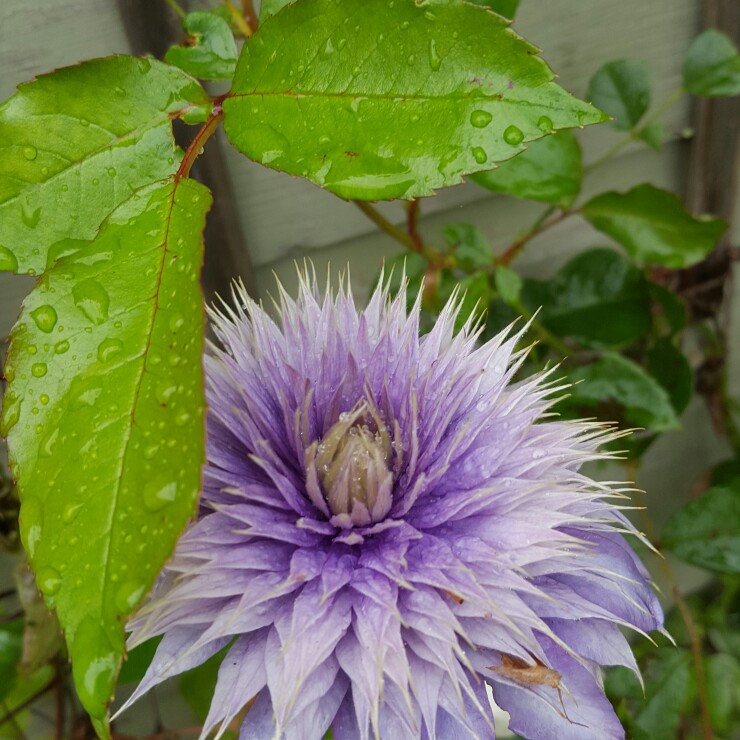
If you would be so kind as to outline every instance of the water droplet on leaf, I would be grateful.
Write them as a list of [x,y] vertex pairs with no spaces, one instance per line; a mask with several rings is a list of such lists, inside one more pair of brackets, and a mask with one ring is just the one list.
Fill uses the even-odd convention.
[[73,288],[72,292],[75,305],[91,323],[99,325],[108,319],[109,297],[107,292],[100,283],[92,279],[87,279],[76,284]]
[[163,482],[161,479],[154,479],[145,485],[143,493],[143,497],[146,508],[153,512],[160,510],[175,500],[177,493],[177,481],[171,481]]
[[547,133],[551,132],[553,129],[553,122],[549,117],[545,116],[541,116],[538,120],[537,125],[540,130]]
[[514,125],[509,125],[505,130],[503,136],[505,142],[510,145],[515,146],[519,144],[523,141],[524,136],[522,132],[518,127]]
[[470,120],[472,125],[477,128],[484,128],[489,125],[493,117],[490,112],[483,110],[474,110],[471,114]]
[[132,581],[127,581],[120,586],[116,593],[115,599],[117,608],[122,612],[126,614],[130,613],[136,606],[139,601],[144,594],[145,590],[145,586],[140,583]]
[[32,365],[32,376],[39,378],[44,377],[47,373],[47,365],[44,363],[36,363]]
[[70,345],[67,340],[62,340],[54,345],[54,350],[55,354],[62,354],[66,353],[69,349]]
[[39,329],[46,333],[52,332],[57,322],[57,313],[53,306],[47,304],[38,307],[31,312],[31,316],[34,322]]
[[484,164],[488,158],[486,153],[484,149],[480,147],[475,147],[471,150],[474,158],[478,164]]
[[17,260],[14,254],[7,248],[3,246],[0,246],[0,271],[16,272],[18,268]]
[[23,154],[26,159],[31,161],[36,159],[38,153],[37,149],[33,146],[28,146],[23,149]]
[[83,503],[72,503],[67,505],[64,509],[62,514],[62,518],[63,522],[67,524],[71,524],[77,517],[79,513],[83,507]]
[[435,40],[431,38],[429,46],[429,60],[430,66],[433,71],[438,71],[440,68],[442,60],[437,51],[436,44]]
[[37,575],[37,583],[39,587],[46,596],[52,596],[58,592],[62,582],[61,574],[56,569],[49,567],[45,567],[38,570]]
[[97,353],[98,360],[103,363],[108,363],[123,350],[123,345],[122,341],[114,338],[107,338],[100,343]]

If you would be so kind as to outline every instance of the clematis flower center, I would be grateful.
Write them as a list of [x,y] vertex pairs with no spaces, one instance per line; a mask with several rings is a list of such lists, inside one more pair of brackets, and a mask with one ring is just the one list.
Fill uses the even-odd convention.
[[318,443],[314,443],[308,451],[308,462],[314,465],[324,498],[336,524],[343,527],[364,526],[380,521],[388,514],[392,503],[393,473],[389,466],[393,452],[390,436],[377,411],[366,402],[362,402],[353,411],[343,414]]

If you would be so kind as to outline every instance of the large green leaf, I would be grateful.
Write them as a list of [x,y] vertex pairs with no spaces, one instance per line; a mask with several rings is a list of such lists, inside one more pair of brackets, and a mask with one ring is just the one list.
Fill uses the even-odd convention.
[[524,150],[526,143],[553,131],[603,121],[602,113],[573,97],[551,81],[554,76],[533,47],[509,29],[507,20],[483,7],[443,0],[420,3],[404,0],[300,0],[275,15],[244,45],[230,95],[224,100],[225,128],[232,143],[247,156],[272,168],[303,176],[344,198],[385,199],[431,195],[436,188],[460,183],[464,175],[490,167]]
[[588,99],[595,105],[603,110],[614,118],[613,125],[616,129],[629,130],[637,124],[649,107],[650,101],[650,84],[646,65],[641,62],[626,60],[617,60],[603,65],[594,75],[589,82]]
[[602,249],[587,250],[571,260],[549,281],[526,280],[523,296],[524,303],[533,312],[541,308],[539,319],[555,335],[571,337],[588,346],[617,346],[629,344],[646,334],[650,327],[649,300],[646,280],[640,271],[614,250]]
[[732,716],[740,707],[740,663],[734,656],[724,653],[709,655],[705,660],[705,672],[706,676],[708,708],[713,729],[719,733],[726,733],[731,729]]
[[285,6],[296,1],[294,0],[261,0],[259,14],[260,24],[264,23],[267,19],[279,12]]
[[695,39],[688,50],[684,65],[684,84],[687,90],[693,94],[703,96],[732,96],[740,94],[740,53],[731,40],[725,35],[715,30],[705,30]]
[[680,200],[675,194],[657,188],[649,184],[643,184],[624,193],[608,192],[597,196],[583,206],[582,211],[585,218],[596,228],[612,237],[624,247],[638,264],[657,264],[673,268],[683,268],[701,261],[712,249],[727,227],[726,223],[721,220],[707,216],[696,217],[687,212]]
[[[17,669],[22,653],[22,640],[24,624],[24,620],[21,618],[0,624],[0,702],[11,691],[16,679]],[[2,709],[0,704],[0,716],[2,713]]]
[[181,157],[172,140],[171,119],[206,104],[208,96],[195,80],[178,69],[154,60],[119,56],[90,61],[60,70],[20,86],[17,93],[0,107],[0,271],[39,274],[63,254],[68,254],[80,245],[74,240],[91,240],[103,219],[135,190],[175,173]]
[[499,14],[509,19],[513,19],[520,3],[520,0],[468,0],[477,5],[482,5],[490,8]]
[[203,308],[198,279],[202,256],[202,228],[211,197],[206,189],[193,181],[174,178],[141,190],[111,214],[94,241],[47,272],[24,303],[22,315],[13,330],[5,372],[8,379],[0,432],[7,436],[11,464],[21,497],[20,532],[47,604],[55,606],[69,646],[78,693],[87,711],[102,724],[123,651],[123,622],[149,589],[189,517],[193,516],[204,452],[202,369]]
[[570,370],[565,377],[574,384],[569,389],[570,396],[567,400],[567,405],[578,409],[604,406],[612,420],[616,414],[615,403],[622,407],[623,422],[657,431],[663,431],[677,428],[679,423],[666,391],[637,364],[615,353],[606,352],[595,363]]
[[577,139],[570,131],[564,130],[553,136],[548,136],[532,143],[526,151],[511,160],[504,162],[496,169],[474,174],[471,179],[487,189],[521,198],[567,205],[578,195],[581,185],[581,151]]
[[211,12],[198,11],[188,14],[183,21],[183,28],[190,36],[184,44],[170,48],[165,57],[166,62],[175,65],[199,78],[211,80],[231,79],[235,70],[238,52],[232,31],[224,19]]
[[673,514],[664,527],[662,542],[663,546],[685,561],[697,566],[722,573],[740,573],[740,481],[736,481],[735,485],[724,487],[717,486],[709,489],[700,497]]

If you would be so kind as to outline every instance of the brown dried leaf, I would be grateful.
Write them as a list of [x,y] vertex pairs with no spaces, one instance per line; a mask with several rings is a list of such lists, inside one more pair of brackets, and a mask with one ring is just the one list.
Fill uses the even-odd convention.
[[547,667],[534,656],[533,659],[535,664],[531,665],[517,657],[503,654],[501,666],[489,666],[490,670],[519,683],[527,685],[542,685],[556,689],[560,689],[561,674],[553,669]]

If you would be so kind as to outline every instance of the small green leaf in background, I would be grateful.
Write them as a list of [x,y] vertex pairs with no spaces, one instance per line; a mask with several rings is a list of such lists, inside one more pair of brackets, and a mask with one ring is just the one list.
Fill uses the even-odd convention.
[[[24,620],[20,618],[0,625],[0,702],[9,693],[15,684],[17,669],[22,653],[22,639],[24,624]],[[0,716],[3,712],[0,707]]]
[[705,30],[695,39],[688,50],[684,65],[684,85],[688,92],[700,96],[732,96],[740,94],[740,53],[731,40],[725,35],[715,30]]
[[638,123],[650,105],[650,82],[647,68],[644,63],[630,60],[617,60],[605,64],[594,74],[589,83],[587,99],[614,118],[612,125],[619,130],[630,130]]
[[201,722],[205,721],[210,707],[211,699],[214,693],[217,681],[219,668],[230,648],[230,644],[214,655],[204,663],[180,675],[179,682],[181,694],[194,714]]
[[[54,669],[50,666],[46,666],[27,679],[19,678],[5,696],[0,707],[0,738],[18,740],[24,736],[18,732],[19,728],[22,730],[28,726],[31,713],[29,708],[22,709],[32,697],[49,685],[54,677]],[[1,719],[7,714],[13,714],[13,719],[3,724]],[[6,688],[0,684],[0,689]]]
[[593,364],[568,370],[566,379],[575,384],[568,389],[571,397],[564,401],[568,407],[587,408],[605,406],[613,417],[614,409],[610,407],[616,403],[624,408],[624,422],[656,431],[662,431],[679,428],[679,423],[667,393],[659,383],[634,362],[615,353],[606,352]]
[[665,388],[668,393],[675,411],[679,415],[685,410],[692,396],[694,384],[694,378],[692,370],[685,356],[674,344],[670,339],[664,338],[657,341],[648,351],[646,357],[646,366],[649,373]]
[[581,150],[574,133],[564,130],[531,143],[527,150],[512,159],[502,163],[495,169],[474,174],[470,178],[478,184],[490,190],[521,198],[558,204],[562,206],[568,206],[580,192],[582,172],[581,161]]
[[639,138],[645,142],[650,147],[657,152],[661,152],[666,136],[665,126],[658,122],[654,122],[640,129],[639,134]]
[[736,478],[739,485],[740,483],[740,457],[735,457],[717,464],[712,470],[711,479],[711,485],[716,486],[732,486],[736,485]]
[[651,297],[655,303],[659,306],[663,316],[671,334],[678,332],[685,327],[687,320],[687,310],[686,305],[683,300],[669,289],[657,283],[649,282],[648,289]]
[[695,264],[707,256],[727,228],[727,224],[722,220],[706,216],[695,217],[688,212],[676,195],[648,184],[635,187],[625,193],[608,192],[595,197],[583,206],[582,211],[585,218],[597,229],[607,234],[621,244],[638,264],[655,264],[673,268],[682,268]]
[[459,312],[455,324],[455,332],[459,331],[471,316],[478,320],[485,312],[491,297],[491,288],[486,274],[480,272],[460,278],[448,270],[440,270],[437,289],[437,301],[440,306],[444,305],[457,289],[458,293]]
[[708,656],[705,660],[705,669],[708,707],[711,723],[714,730],[719,733],[725,733],[730,730],[732,718],[738,707],[740,683],[740,664],[734,656],[721,653]]
[[0,106],[0,271],[39,274],[52,265],[56,259],[79,248],[81,240],[92,239],[102,220],[136,190],[176,172],[181,156],[173,141],[171,119],[208,104],[208,97],[197,81],[180,70],[152,59],[115,56],[67,67],[20,86],[16,94]]
[[[467,174],[486,169],[523,151],[527,143],[559,129],[577,127],[605,120],[603,113],[567,93],[553,82],[553,74],[531,45],[511,31],[507,20],[481,7],[444,0],[422,3],[380,0],[300,0],[270,18],[241,51],[232,89],[223,103],[225,132],[234,146],[250,158],[272,168],[305,177],[343,198],[375,200],[433,195],[435,189],[460,183]],[[291,39],[291,54],[283,53],[286,37]]]
[[570,337],[587,346],[599,347],[627,345],[645,335],[650,328],[649,301],[646,281],[641,272],[622,256],[612,249],[599,248],[586,251],[572,258],[550,281],[526,280],[522,296],[523,304],[532,312],[541,309],[538,319],[546,328],[557,335]]
[[638,711],[635,720],[636,726],[645,733],[646,740],[675,740],[682,715],[692,708],[696,695],[696,685],[689,650],[670,648],[663,648],[656,651],[645,672],[645,700]]
[[233,34],[227,22],[214,13],[202,11],[188,13],[183,21],[183,27],[189,37],[184,44],[170,48],[165,57],[165,61],[178,67],[200,79],[213,80],[231,79],[235,71],[238,53]]
[[468,0],[474,4],[488,7],[497,13],[509,19],[513,19],[518,9],[521,0]]
[[523,284],[523,280],[518,273],[503,265],[496,266],[494,277],[494,281],[496,290],[501,300],[508,305],[513,306],[517,306],[520,301]]
[[662,537],[662,546],[690,564],[720,573],[740,574],[740,480],[730,487],[711,487],[699,498],[691,502],[673,514],[664,526]]
[[471,270],[488,265],[492,259],[492,246],[480,229],[468,224],[448,224],[443,229],[443,233],[448,246],[455,254],[456,261],[463,270]]
[[145,596],[195,508],[204,449],[202,370],[203,304],[198,280],[202,258],[202,229],[211,198],[206,188],[191,180],[172,178],[134,194],[107,219],[93,242],[47,271],[25,301],[21,317],[13,329],[5,373],[9,382],[4,397],[0,433],[7,436],[9,455],[21,499],[20,526],[22,539],[47,605],[55,607],[69,647],[78,695],[104,735],[106,710],[123,652],[124,620]]

